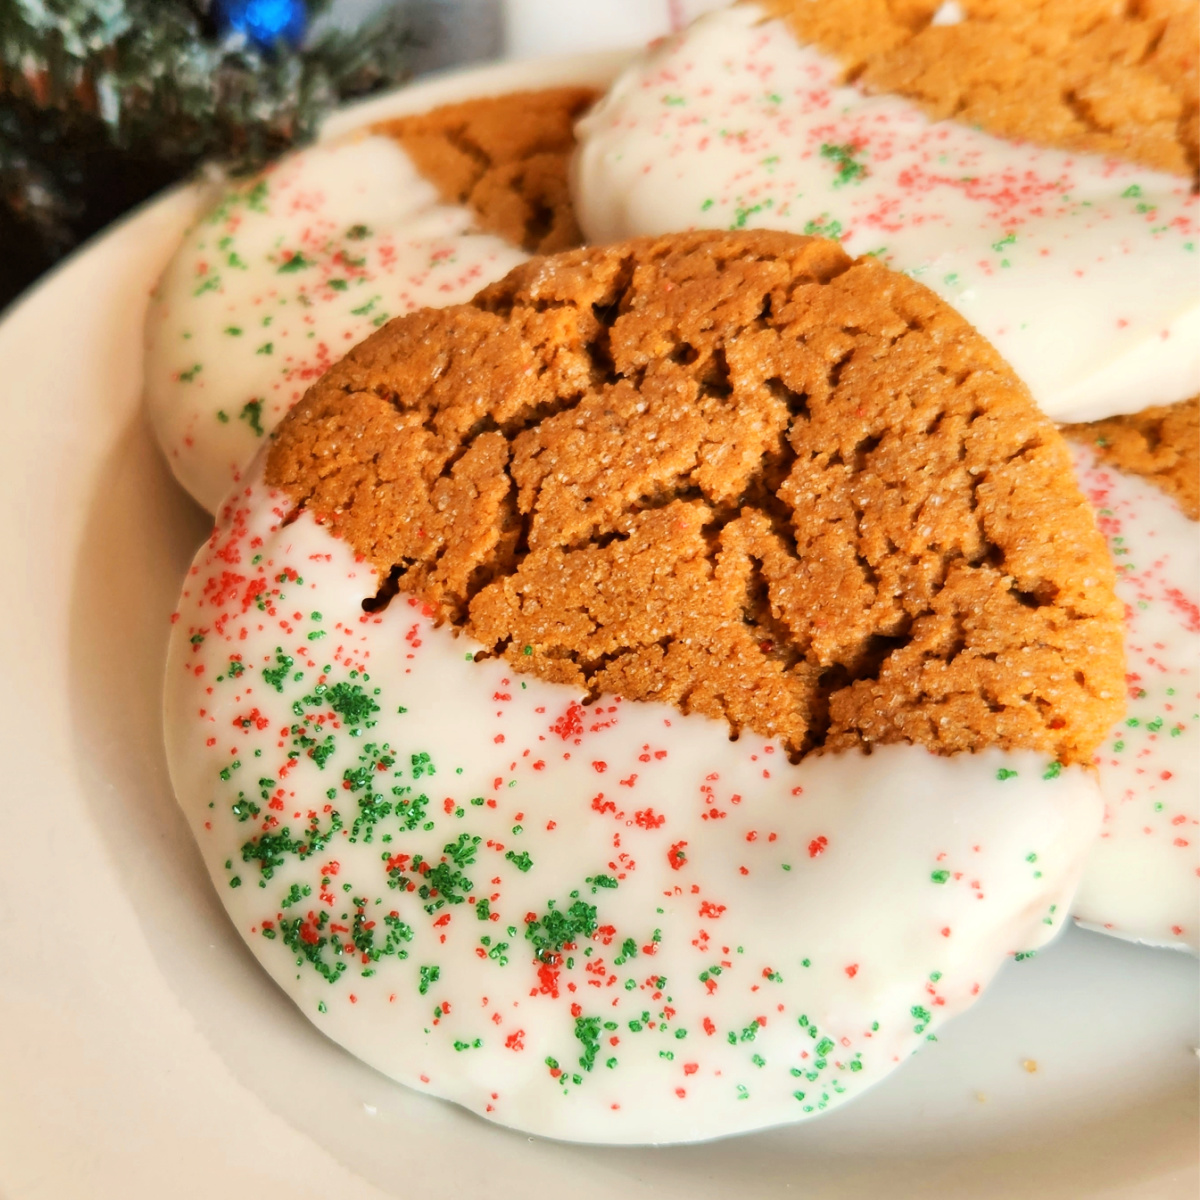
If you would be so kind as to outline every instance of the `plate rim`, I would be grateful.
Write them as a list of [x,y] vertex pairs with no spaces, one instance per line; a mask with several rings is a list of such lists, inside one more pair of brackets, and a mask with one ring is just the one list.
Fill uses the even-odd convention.
[[[337,110],[320,128],[318,142],[347,135],[371,121],[444,102],[511,89],[515,81],[527,88],[582,81],[580,75],[598,78],[607,71],[613,75],[633,51],[625,50],[476,65],[447,70]],[[173,186],[143,202],[109,226],[95,234],[27,289],[0,316],[0,348],[7,343],[9,332],[37,315],[42,306],[52,306],[56,293],[80,286],[89,264],[141,230],[157,223],[179,223],[184,211],[194,212],[204,192],[203,181],[193,179]],[[341,1160],[337,1160],[334,1177],[353,1187],[353,1194],[372,1198],[383,1194],[345,1167]],[[117,434],[130,413],[123,408],[104,415],[109,435]],[[45,1186],[45,1178],[27,1189],[18,1183],[11,1193],[14,1197],[32,1196],[37,1186]],[[0,1161],[0,1185],[7,1186],[10,1164]],[[1143,1192],[1140,1185],[1128,1195],[1167,1195],[1166,1191]],[[1156,1188],[1164,1182],[1162,1177],[1145,1179],[1145,1184]],[[135,420],[142,414],[140,395],[132,410]],[[295,1129],[297,1136],[308,1142],[308,1136]],[[4,991],[0,983],[0,1009],[3,1005]],[[281,1190],[270,1194],[296,1194]]]

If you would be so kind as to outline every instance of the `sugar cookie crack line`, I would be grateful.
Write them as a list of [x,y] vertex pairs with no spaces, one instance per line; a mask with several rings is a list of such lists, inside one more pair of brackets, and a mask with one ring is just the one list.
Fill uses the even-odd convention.
[[516,668],[599,695],[660,700],[783,740],[791,754],[911,740],[948,754],[985,741],[1049,751],[1064,762],[1085,761],[1121,708],[1119,608],[1111,592],[1111,568],[1059,436],[990,347],[921,285],[819,239],[758,232],[688,234],[575,252],[523,265],[467,305],[403,317],[366,339],[305,396],[271,450],[267,480],[342,535],[375,567],[385,588],[411,593]]

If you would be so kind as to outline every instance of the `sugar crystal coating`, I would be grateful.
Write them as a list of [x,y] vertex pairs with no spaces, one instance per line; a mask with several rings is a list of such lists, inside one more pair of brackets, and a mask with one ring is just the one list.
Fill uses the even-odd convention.
[[671,703],[783,741],[793,754],[908,741],[948,754],[992,745],[1048,751],[1064,762],[1086,762],[1122,710],[1121,612],[1105,547],[1073,478],[1065,444],[992,348],[925,287],[823,240],[762,232],[676,235],[575,252],[521,266],[466,305],[399,318],[366,340],[313,387],[282,428],[269,460],[267,480],[335,529],[387,579],[380,603],[397,589],[417,595],[514,668],[601,694]]
[[963,19],[944,23],[934,20],[941,0],[844,0],[817,4],[802,0],[773,0],[765,7],[787,18],[799,37],[837,55],[870,91],[893,93],[914,100],[937,119],[953,117],[1005,138],[1123,157],[1164,171],[1193,175],[1198,166],[1196,5],[1188,0],[1157,0],[1139,4],[1092,0],[967,0],[957,5]]

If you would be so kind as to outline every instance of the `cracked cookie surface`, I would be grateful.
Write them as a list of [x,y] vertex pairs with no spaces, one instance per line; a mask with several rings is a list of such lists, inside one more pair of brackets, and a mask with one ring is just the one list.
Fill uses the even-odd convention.
[[465,305],[398,318],[359,345],[316,384],[282,425],[267,464],[268,481],[330,526],[381,573],[380,605],[396,590],[414,594],[515,668],[589,691],[671,703],[783,741],[793,754],[908,741],[945,753],[996,746],[1044,750],[1064,762],[1085,762],[1122,712],[1121,616],[1110,559],[1073,477],[1065,443],[990,345],[925,287],[868,259],[852,262],[834,242],[774,232],[675,234],[528,262]]
[[567,166],[574,147],[573,125],[599,95],[588,87],[564,87],[481,98],[379,123],[372,130],[397,139],[422,174],[438,188],[444,201],[471,207],[481,228],[531,252],[553,253],[579,245],[583,240],[574,215],[567,182]]
[[1175,174],[1196,174],[1198,163],[1196,0],[1014,0],[956,0],[958,21],[933,22],[941,0],[769,0],[766,9],[787,18],[798,37],[835,55],[872,92],[900,94],[918,103],[936,119],[954,117],[1002,137],[1062,148],[1116,155]]

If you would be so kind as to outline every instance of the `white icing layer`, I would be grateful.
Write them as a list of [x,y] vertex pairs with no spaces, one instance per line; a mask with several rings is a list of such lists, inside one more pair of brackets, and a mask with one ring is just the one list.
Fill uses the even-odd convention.
[[524,260],[525,255],[497,237],[470,232],[473,217],[465,208],[440,204],[436,191],[391,138],[366,136],[285,156],[256,179],[230,190],[188,235],[158,284],[147,318],[146,390],[149,410],[158,438],[178,479],[211,512],[253,456],[262,440],[313,381],[355,344],[388,319],[418,308],[462,302]]
[[912,746],[789,762],[776,745],[750,735],[731,743],[725,725],[662,706],[606,699],[584,708],[573,689],[515,675],[504,661],[474,661],[472,643],[433,623],[403,594],[375,616],[361,610],[376,588],[374,573],[305,513],[284,525],[288,506],[265,490],[255,467],[191,569],[173,631],[166,686],[166,739],[174,784],[222,900],[259,960],[317,1027],[381,1071],[508,1125],[552,1137],[615,1143],[689,1141],[803,1119],[857,1094],[889,1072],[977,996],[1007,956],[1036,950],[1059,929],[1101,813],[1100,793],[1087,773],[1027,752],[939,758]]
[[1073,447],[1081,485],[1094,505],[1118,567],[1117,590],[1126,607],[1128,711],[1097,756],[1106,815],[1072,911],[1080,923],[1133,940],[1200,951],[1200,539],[1197,525],[1152,483],[1102,466],[1088,448]]
[[579,125],[572,194],[587,238],[597,242],[691,228],[777,228],[837,237],[852,255],[875,254],[929,286],[973,323],[1004,355],[1048,414],[1061,420],[1087,420],[1184,398],[1200,390],[1200,275],[1197,271],[1198,202],[1185,179],[1095,155],[1069,153],[1006,141],[953,121],[932,121],[907,100],[839,85],[840,68],[832,58],[798,43],[783,20],[763,21],[760,8],[743,4],[702,18],[682,34],[660,44],[622,74],[604,100]]

